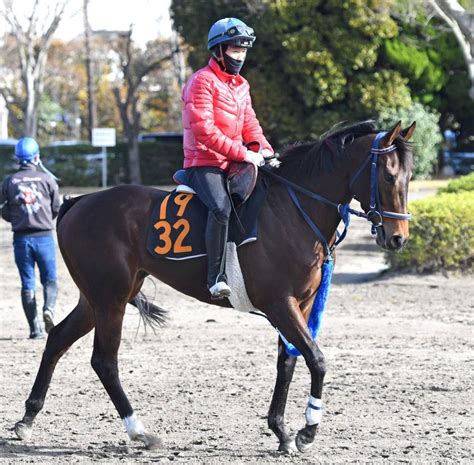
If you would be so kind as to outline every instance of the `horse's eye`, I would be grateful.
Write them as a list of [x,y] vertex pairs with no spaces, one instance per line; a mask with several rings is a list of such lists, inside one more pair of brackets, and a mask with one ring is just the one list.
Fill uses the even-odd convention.
[[384,175],[384,180],[389,183],[394,185],[396,177],[393,175],[387,172],[385,172]]

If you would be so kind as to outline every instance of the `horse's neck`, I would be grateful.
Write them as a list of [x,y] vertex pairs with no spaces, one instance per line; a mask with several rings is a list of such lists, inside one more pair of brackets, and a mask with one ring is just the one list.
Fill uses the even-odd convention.
[[[294,183],[337,204],[350,202],[350,194],[348,176],[343,176],[339,173],[319,174],[312,179],[306,179],[303,177],[297,181],[293,180]],[[295,192],[302,207],[305,212],[322,233],[329,243],[340,221],[340,217],[336,207],[311,198],[301,193]],[[319,242],[319,238],[313,233],[289,195],[287,186],[277,183],[270,189],[268,202],[270,207],[277,213],[283,206],[284,210],[284,215],[296,230],[301,231],[309,231],[308,239],[314,248],[314,243]]]
[[[348,177],[347,179],[341,172],[329,173],[321,174],[313,181],[311,191],[316,193],[337,204],[343,204],[351,201]],[[328,240],[333,236],[340,221],[340,216],[336,207],[317,200],[308,199],[305,204],[309,215]]]

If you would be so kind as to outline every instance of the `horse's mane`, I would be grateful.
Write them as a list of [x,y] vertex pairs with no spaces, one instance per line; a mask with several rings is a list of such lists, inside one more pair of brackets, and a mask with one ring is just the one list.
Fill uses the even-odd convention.
[[[319,173],[333,172],[338,162],[344,160],[347,153],[347,148],[359,137],[379,132],[373,121],[370,120],[351,124],[338,123],[316,140],[305,142],[299,142],[284,147],[280,152],[280,157],[281,165],[277,172],[284,177],[289,179],[299,176],[303,172],[313,176]],[[411,144],[399,136],[395,142],[402,164],[405,164],[411,151]]]

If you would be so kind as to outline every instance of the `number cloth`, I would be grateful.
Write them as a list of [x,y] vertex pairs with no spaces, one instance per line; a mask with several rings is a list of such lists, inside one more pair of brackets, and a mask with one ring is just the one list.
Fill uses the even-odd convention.
[[[208,209],[196,194],[181,193],[173,191],[161,200],[158,200],[153,209],[148,230],[147,249],[150,254],[164,258],[178,260],[196,258],[206,255],[205,238],[205,230],[207,221]],[[245,203],[237,208],[240,221],[232,211],[229,227],[229,234],[228,241],[240,245],[257,239],[257,216],[267,192],[266,183],[259,179],[251,196]]]

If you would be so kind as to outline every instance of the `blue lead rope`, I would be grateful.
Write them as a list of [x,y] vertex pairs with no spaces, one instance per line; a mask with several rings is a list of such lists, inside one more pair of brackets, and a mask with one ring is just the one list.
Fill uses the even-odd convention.
[[[320,230],[304,211],[292,187],[287,187],[291,199],[302,215],[304,219],[316,235],[325,248],[325,252],[326,258],[321,269],[321,282],[311,309],[308,321],[308,327],[312,340],[315,341],[319,332],[330,288],[334,266],[334,262],[331,250],[324,236]],[[340,205],[338,209],[345,226],[344,230],[340,235],[338,232],[338,238],[334,246],[341,242],[345,237],[349,223],[349,205]],[[291,356],[300,356],[301,354],[297,348],[291,343],[280,333],[280,336],[285,346],[287,354]]]
[[[308,321],[308,327],[312,340],[315,341],[321,327],[322,319],[330,289],[334,265],[331,249],[321,231],[303,209],[296,195],[291,186],[287,186],[290,197],[295,205],[302,215],[304,219],[323,245],[325,249],[326,258],[321,269],[321,282],[311,309]],[[338,205],[339,213],[343,221],[345,228],[341,234],[338,233],[338,238],[334,245],[334,247],[341,242],[345,238],[349,224],[349,205]],[[291,356],[300,356],[301,354],[298,349],[283,336],[279,330],[280,336],[285,346],[287,354]]]
[[[334,266],[334,260],[331,256],[324,261],[321,272],[322,274],[321,282],[311,309],[308,324],[308,329],[314,342],[317,338],[321,325],[331,284],[332,277]],[[301,354],[296,347],[285,339],[283,335],[279,333],[282,340],[285,345],[287,354],[291,356],[300,356]]]

